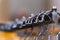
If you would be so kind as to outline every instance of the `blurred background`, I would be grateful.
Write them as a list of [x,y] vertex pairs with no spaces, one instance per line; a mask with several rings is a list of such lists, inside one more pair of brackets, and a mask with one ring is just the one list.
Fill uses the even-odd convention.
[[[32,13],[36,15],[37,14],[41,11],[44,11],[49,10],[54,6],[56,6],[59,12],[60,12],[60,0],[0,0],[0,23],[3,23],[9,21],[13,21],[17,18],[19,18],[19,20],[22,16],[26,16],[27,17]],[[10,33],[12,32],[9,33],[7,32],[8,33],[4,32],[1,32],[0,35],[1,35],[0,38],[2,40],[9,40],[7,39],[13,40],[19,40],[19,36],[18,39],[16,35],[15,32]],[[59,27],[56,27],[54,30],[55,35],[58,31],[59,33]],[[54,29],[50,28],[52,29],[49,29],[49,33],[50,32]],[[35,34],[37,30],[34,30]],[[48,39],[46,35],[46,40],[48,40]],[[53,38],[53,36],[51,40],[55,40]],[[53,32],[52,35],[54,35]],[[23,40],[23,39],[24,38],[20,39]],[[17,39],[15,39],[15,38],[16,38]]]
[[[60,7],[59,3],[60,5],[60,1],[58,0],[0,0],[0,17],[1,15],[0,19],[1,21],[2,20],[5,19],[3,20],[7,19],[5,20],[9,19],[7,18],[8,19],[4,18],[6,16],[3,17],[3,15],[9,16],[8,15],[8,14],[11,15],[9,14],[17,13],[18,9],[20,11],[21,10],[25,10],[28,14],[35,13],[33,14],[37,14],[42,10],[48,10],[52,8],[52,6],[56,6],[58,10],[59,11],[60,11],[59,7]],[[1,19],[1,16],[2,18],[3,19]],[[21,13],[20,12],[20,14],[21,14]]]
[[[2,18],[2,19],[0,17],[0,20],[5,19],[3,20],[7,19],[5,20],[9,19],[7,18],[8,19],[4,18],[5,16],[3,18],[3,14],[4,15],[8,16],[8,14],[11,15],[9,14],[17,13],[17,10],[21,11],[19,10],[25,10],[25,11],[29,13],[27,14],[35,13],[33,14],[37,14],[42,10],[46,10],[51,9],[49,8],[53,6],[51,6],[52,2],[51,0],[0,0],[0,14]],[[54,0],[53,2],[55,2]],[[55,5],[54,3],[53,5]],[[20,12],[20,14],[21,14],[21,13]]]

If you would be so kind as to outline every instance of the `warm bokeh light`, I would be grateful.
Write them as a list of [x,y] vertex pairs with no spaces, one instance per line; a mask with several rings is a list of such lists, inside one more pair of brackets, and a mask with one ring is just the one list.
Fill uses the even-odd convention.
[[56,35],[59,31],[59,27],[54,27],[54,31],[52,27],[49,28],[49,33],[54,32],[52,33]]

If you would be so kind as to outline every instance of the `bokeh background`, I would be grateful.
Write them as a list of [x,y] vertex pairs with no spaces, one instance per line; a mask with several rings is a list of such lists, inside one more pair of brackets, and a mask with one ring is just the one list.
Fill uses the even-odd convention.
[[[38,14],[42,10],[46,11],[46,10],[50,10],[53,6],[56,6],[58,10],[58,12],[60,12],[60,0],[0,0],[0,23],[8,22],[8,21],[14,21],[16,18],[19,18],[20,19],[22,16],[25,16],[28,17],[32,13],[35,15]],[[20,40],[20,38],[17,36],[16,32],[0,32],[0,38],[1,40],[9,40],[10,39],[10,40]],[[59,27],[56,26],[56,28],[54,28],[55,31],[54,31],[55,34],[57,34],[59,30]],[[53,31],[53,29],[51,28],[49,32]],[[36,29],[34,31],[36,33],[37,31]],[[48,39],[46,34],[46,40]],[[53,36],[51,40],[55,40],[53,39]],[[24,37],[21,39],[22,40],[24,39]],[[52,35],[55,35],[52,33]],[[52,26],[51,26],[52,27]],[[15,39],[16,38],[16,39]]]

